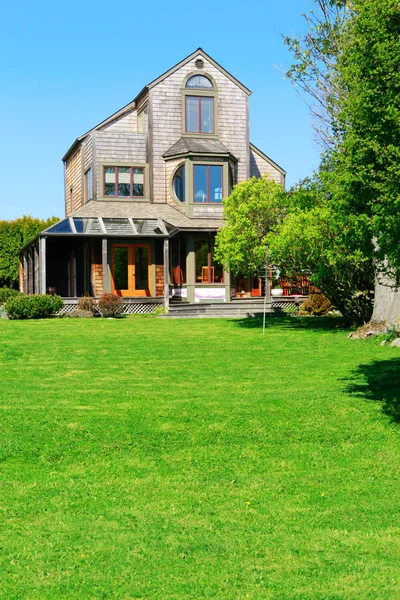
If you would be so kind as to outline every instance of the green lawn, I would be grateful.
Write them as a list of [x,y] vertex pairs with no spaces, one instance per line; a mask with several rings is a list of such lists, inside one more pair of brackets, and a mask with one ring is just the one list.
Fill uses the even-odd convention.
[[400,351],[369,342],[347,340],[348,332],[336,327],[336,320],[269,319],[265,338],[256,321],[202,320],[164,320],[153,317],[135,317],[124,320],[55,320],[24,322],[0,321],[0,598],[13,599],[80,599],[127,598],[184,599],[396,599],[400,597],[400,426],[397,422],[400,396]]

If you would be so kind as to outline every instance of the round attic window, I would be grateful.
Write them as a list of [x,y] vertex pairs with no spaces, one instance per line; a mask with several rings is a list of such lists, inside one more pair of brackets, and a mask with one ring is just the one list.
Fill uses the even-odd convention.
[[185,166],[183,165],[177,169],[173,178],[173,187],[174,193],[177,199],[181,202],[185,202]]
[[195,64],[196,68],[201,69],[205,68],[204,67],[204,61],[201,59],[197,59],[195,62]]

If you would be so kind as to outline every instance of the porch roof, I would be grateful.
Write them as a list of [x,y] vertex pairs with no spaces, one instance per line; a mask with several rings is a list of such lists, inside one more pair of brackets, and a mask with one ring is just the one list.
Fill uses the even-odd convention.
[[93,216],[95,217],[68,217],[60,221],[43,231],[40,235],[50,236],[54,235],[58,236],[63,235],[69,236],[73,235],[105,236],[142,237],[168,237],[174,233],[174,228],[160,219],[135,219],[127,217],[125,218],[105,218]]
[[222,219],[215,217],[201,218],[189,217],[177,208],[165,203],[152,203],[132,201],[109,200],[105,201],[91,200],[72,214],[73,217],[127,218],[140,219],[161,219],[166,223],[180,230],[218,230],[223,224]]

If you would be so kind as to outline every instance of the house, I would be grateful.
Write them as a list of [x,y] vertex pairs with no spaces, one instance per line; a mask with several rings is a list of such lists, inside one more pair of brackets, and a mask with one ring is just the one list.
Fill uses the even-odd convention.
[[261,284],[257,277],[233,277],[212,260],[215,236],[222,223],[222,202],[234,185],[251,177],[267,175],[284,187],[285,171],[249,141],[249,102],[250,90],[200,48],[142,89],[133,101],[75,140],[63,158],[65,169],[65,218],[43,232],[21,252],[21,290],[26,293],[55,292],[68,300],[84,295],[97,296],[110,292],[126,297],[132,312],[146,312],[155,304],[166,304],[174,297],[193,303],[208,300],[230,302],[233,297],[261,296]]

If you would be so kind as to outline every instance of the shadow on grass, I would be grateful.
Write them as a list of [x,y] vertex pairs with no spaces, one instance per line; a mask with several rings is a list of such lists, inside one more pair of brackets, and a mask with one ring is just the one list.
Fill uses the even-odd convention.
[[382,411],[394,421],[400,423],[400,358],[393,358],[393,359],[381,361],[375,361],[369,364],[360,365],[352,372],[352,383],[349,384],[346,390],[347,392],[370,401],[378,401],[382,403]]
[[[270,313],[266,315],[266,329],[281,328],[286,329],[330,331],[334,333],[350,327],[352,323],[341,317],[332,316],[328,317],[298,317],[285,315],[284,313],[278,313],[272,314]],[[263,319],[262,315],[256,315],[258,316],[232,320],[239,327],[250,329],[257,329],[263,327]]]

